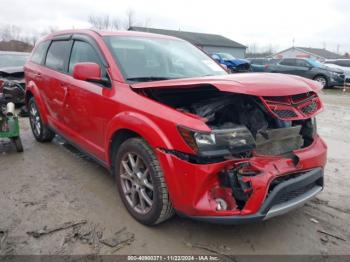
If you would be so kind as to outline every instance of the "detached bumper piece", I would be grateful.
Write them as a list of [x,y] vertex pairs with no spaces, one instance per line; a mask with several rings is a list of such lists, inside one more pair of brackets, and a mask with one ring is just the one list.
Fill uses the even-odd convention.
[[252,215],[228,216],[196,216],[190,217],[193,219],[207,222],[223,224],[237,224],[265,220],[288,212],[303,205],[317,194],[323,189],[323,168],[316,168],[311,170],[299,173],[281,176],[271,182],[266,199],[257,213]]

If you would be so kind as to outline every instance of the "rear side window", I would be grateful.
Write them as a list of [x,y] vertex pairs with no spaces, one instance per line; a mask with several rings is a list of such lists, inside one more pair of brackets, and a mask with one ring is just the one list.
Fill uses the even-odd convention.
[[74,65],[78,63],[85,62],[90,62],[99,64],[102,68],[101,63],[101,61],[97,53],[93,47],[89,44],[85,42],[79,41],[75,41],[73,47],[69,64],[69,73],[71,74],[73,71]]
[[281,65],[294,66],[296,65],[296,59],[285,59],[280,62]]
[[31,57],[31,61],[38,64],[42,64],[48,47],[50,42],[48,41],[43,42],[39,43],[37,48],[33,51],[33,53]]
[[58,71],[62,71],[61,72],[65,71],[65,63],[67,60],[70,48],[70,42],[68,41],[53,41],[49,48],[47,55],[45,64],[46,66]]

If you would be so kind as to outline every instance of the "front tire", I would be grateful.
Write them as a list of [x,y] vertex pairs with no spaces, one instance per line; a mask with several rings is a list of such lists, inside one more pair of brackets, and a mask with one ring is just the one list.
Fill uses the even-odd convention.
[[174,211],[169,196],[163,173],[160,167],[159,162],[150,146],[142,138],[131,138],[124,142],[114,156],[115,163],[114,172],[119,193],[124,204],[132,216],[141,223],[147,225],[153,225],[158,224],[168,219],[174,215]]
[[32,131],[33,134],[36,140],[40,142],[51,142],[55,136],[55,133],[48,128],[43,122],[39,111],[36,103],[34,97],[31,97],[28,103],[28,107],[30,124]]
[[322,85],[322,88],[327,88],[328,86],[328,82],[326,78],[327,77],[321,76],[317,76],[313,79],[318,82]]

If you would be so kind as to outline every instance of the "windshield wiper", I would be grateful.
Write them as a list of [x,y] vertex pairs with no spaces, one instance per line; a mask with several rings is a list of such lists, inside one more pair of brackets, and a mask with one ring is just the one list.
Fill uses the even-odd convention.
[[141,82],[154,81],[158,81],[165,80],[176,79],[174,78],[166,77],[150,76],[145,76],[143,77],[134,77],[126,78],[126,80],[131,81]]

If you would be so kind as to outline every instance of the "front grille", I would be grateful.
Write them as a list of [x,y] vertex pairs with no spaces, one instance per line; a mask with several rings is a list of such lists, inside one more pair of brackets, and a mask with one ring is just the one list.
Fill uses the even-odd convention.
[[309,118],[316,114],[322,108],[322,104],[319,98],[315,92],[309,92],[305,93],[288,96],[280,96],[272,97],[274,96],[263,97],[262,101],[269,111],[279,118],[286,121],[296,120]]
[[301,111],[305,114],[307,115],[310,114],[314,113],[318,108],[317,104],[314,100],[313,102],[301,108]]
[[281,96],[277,96],[273,97],[274,96],[270,96],[268,97],[264,97],[265,100],[275,102],[279,102],[283,103],[284,101],[284,103],[288,101],[287,100],[286,97]]
[[274,205],[276,205],[281,204],[296,198],[304,194],[316,186],[316,183],[312,183],[310,184],[305,186],[294,190],[283,194],[276,199],[275,198]]
[[315,97],[314,92],[306,92],[308,93],[304,93],[291,96],[291,98],[294,104],[295,103],[300,103],[306,100],[310,100],[311,98]]
[[295,117],[297,116],[295,112],[291,110],[274,110],[275,113],[281,118],[288,118]]
[[[273,199],[272,204],[273,205],[277,205],[291,200],[306,193],[316,186],[323,186],[323,179],[321,178],[312,182],[294,189],[295,190],[288,190],[288,188],[285,189]],[[267,199],[268,198],[278,185],[282,184],[288,181],[288,180],[296,178],[304,175],[308,173],[308,171],[304,172],[302,172],[289,174],[280,176],[276,178],[270,183],[267,195]]]

